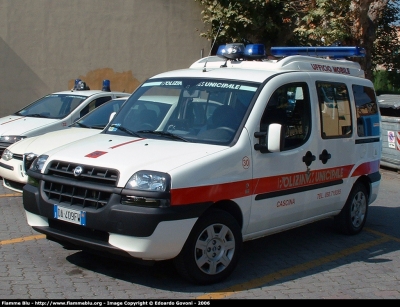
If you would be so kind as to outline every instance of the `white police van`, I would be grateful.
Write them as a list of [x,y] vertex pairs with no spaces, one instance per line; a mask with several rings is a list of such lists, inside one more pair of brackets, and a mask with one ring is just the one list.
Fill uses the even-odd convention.
[[369,206],[377,197],[381,177],[379,169],[381,153],[380,130],[380,116],[373,84],[367,79],[357,63],[339,58],[365,55],[364,49],[356,47],[277,47],[270,50],[278,60],[266,60],[264,45],[228,44],[220,48],[216,57],[202,58],[189,68],[162,73],[148,79],[133,93],[103,132],[45,153],[37,158],[28,171],[28,183],[23,190],[23,203],[29,225],[49,239],[68,247],[130,257],[134,260],[157,261],[173,259],[178,272],[189,281],[200,284],[208,284],[222,281],[232,273],[239,260],[243,242],[286,230],[322,219],[333,218],[336,226],[344,233],[352,235],[360,232],[366,221]]
[[76,79],[73,90],[52,93],[44,96],[11,115],[0,118],[0,156],[7,147],[25,138],[40,135],[51,131],[55,131],[65,129],[74,122],[93,109],[114,98],[121,97],[128,97],[129,93],[113,91],[110,88],[110,80],[103,80],[102,90],[91,90],[82,79]]

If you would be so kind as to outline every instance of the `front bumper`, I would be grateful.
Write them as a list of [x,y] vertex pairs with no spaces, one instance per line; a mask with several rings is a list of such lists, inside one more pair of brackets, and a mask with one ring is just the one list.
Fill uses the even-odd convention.
[[[64,245],[84,249],[127,257],[131,257],[142,260],[149,261],[157,261],[171,259],[177,256],[181,250],[191,230],[197,219],[195,218],[190,219],[164,222],[159,223],[152,235],[144,238],[122,235],[109,232],[107,241],[94,235],[86,236],[84,232],[80,235],[69,232],[67,226],[64,230],[49,226],[47,219],[26,211],[26,215],[28,223],[35,230],[46,235],[49,239]],[[40,220],[40,226],[36,224]]]
[[4,161],[2,158],[0,161],[0,177],[3,178],[3,186],[14,191],[22,193],[22,188],[27,182],[28,176],[24,170],[23,160],[12,159],[9,161]]
[[[31,185],[25,185],[23,189],[23,203],[26,213],[28,224],[37,231],[44,234],[50,239],[64,245],[73,245],[85,249],[89,249],[127,256],[145,260],[164,260],[173,258],[178,255],[199,216],[208,208],[209,204],[194,204],[182,206],[173,206],[166,208],[153,208],[122,205],[120,195],[114,194],[106,206],[100,209],[84,208],[86,215],[86,226],[77,225],[53,219],[53,210],[54,204],[48,202],[40,196],[39,189]],[[62,202],[56,205],[63,206]]]

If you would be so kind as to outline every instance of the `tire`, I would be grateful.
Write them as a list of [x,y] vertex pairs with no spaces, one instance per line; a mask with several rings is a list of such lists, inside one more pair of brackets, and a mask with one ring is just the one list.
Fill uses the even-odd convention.
[[174,260],[174,265],[181,276],[190,282],[203,285],[217,283],[227,278],[234,270],[238,262],[242,248],[242,236],[240,227],[236,220],[227,212],[217,209],[212,209],[205,215],[198,220],[192,230],[181,252]]
[[363,228],[367,219],[368,207],[369,200],[367,190],[364,184],[357,182],[351,191],[347,200],[339,215],[335,216],[334,220],[336,229],[341,232],[348,235],[354,235],[359,233]]

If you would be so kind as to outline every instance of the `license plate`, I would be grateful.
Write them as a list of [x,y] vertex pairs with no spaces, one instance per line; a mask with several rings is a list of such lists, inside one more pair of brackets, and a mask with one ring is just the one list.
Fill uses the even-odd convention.
[[54,218],[60,220],[80,225],[86,226],[86,212],[84,211],[75,210],[68,208],[63,207],[56,205],[54,205]]

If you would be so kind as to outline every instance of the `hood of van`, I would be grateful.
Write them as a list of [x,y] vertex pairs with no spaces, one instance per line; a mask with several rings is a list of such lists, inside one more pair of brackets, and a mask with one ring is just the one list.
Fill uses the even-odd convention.
[[55,123],[60,122],[60,125],[62,125],[62,121],[59,119],[40,118],[34,117],[28,117],[12,115],[0,118],[0,135],[25,135],[29,132],[35,129],[39,128]]
[[71,127],[66,129],[47,133],[36,137],[30,137],[22,140],[9,146],[8,148],[12,153],[17,154],[34,153],[38,155],[44,153],[53,149],[83,138],[99,133],[103,130],[96,129],[92,129],[75,127]]
[[86,165],[117,169],[120,174],[120,183],[123,185],[137,170],[151,170],[169,173],[173,169],[195,160],[229,148],[230,147],[213,145],[175,141],[168,139],[152,139],[118,136],[112,136],[101,133],[58,148],[48,152],[49,158],[46,163],[52,160],[57,160]]

